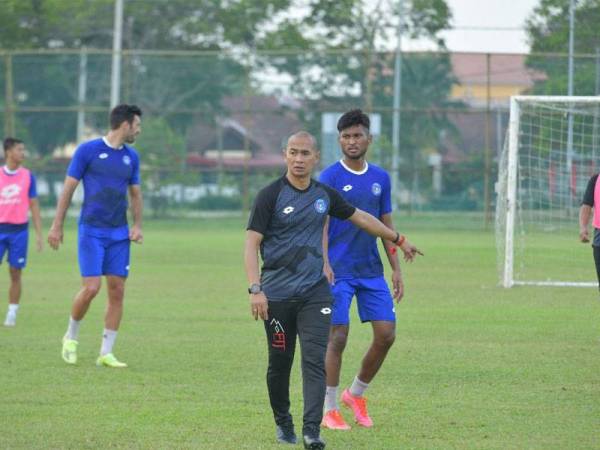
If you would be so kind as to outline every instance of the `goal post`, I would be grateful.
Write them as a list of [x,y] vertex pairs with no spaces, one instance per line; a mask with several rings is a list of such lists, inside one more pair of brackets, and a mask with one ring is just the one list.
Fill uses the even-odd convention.
[[500,283],[505,287],[522,284],[554,286],[597,286],[590,248],[578,242],[578,215],[580,202],[590,177],[600,170],[597,157],[600,153],[600,97],[536,96],[513,96],[510,102],[510,121],[504,148],[499,160],[496,209],[496,237]]

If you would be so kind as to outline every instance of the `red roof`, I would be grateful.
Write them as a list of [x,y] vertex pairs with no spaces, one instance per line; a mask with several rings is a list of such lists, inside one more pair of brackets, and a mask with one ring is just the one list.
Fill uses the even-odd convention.
[[[262,154],[257,154],[253,157],[246,160],[242,158],[230,158],[224,157],[222,162],[224,168],[237,169],[241,169],[245,167],[250,168],[281,168],[285,167],[285,162],[282,155],[276,154]],[[213,158],[208,158],[196,153],[189,153],[186,161],[189,166],[196,166],[213,168],[218,166],[218,160]]]
[[[532,87],[535,81],[546,79],[545,74],[526,67],[525,62],[528,55],[522,54],[490,54],[490,81],[491,85],[517,85],[526,88]],[[453,72],[461,85],[485,85],[487,82],[487,54],[477,53],[451,53],[450,55]]]

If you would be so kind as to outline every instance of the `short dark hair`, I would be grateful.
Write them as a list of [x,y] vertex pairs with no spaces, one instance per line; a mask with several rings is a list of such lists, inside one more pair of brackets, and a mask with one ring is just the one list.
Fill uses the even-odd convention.
[[3,144],[4,152],[8,151],[14,147],[19,144],[25,143],[21,140],[16,138],[10,137],[8,137],[4,139]]
[[368,132],[370,129],[370,120],[367,114],[363,113],[362,109],[352,109],[342,115],[338,121],[337,126],[338,131],[340,132],[345,129],[349,128],[356,125],[362,125]]
[[110,114],[110,125],[112,130],[119,128],[122,123],[126,121],[130,124],[132,124],[135,116],[142,117],[142,112],[140,108],[135,105],[121,104],[113,108]]

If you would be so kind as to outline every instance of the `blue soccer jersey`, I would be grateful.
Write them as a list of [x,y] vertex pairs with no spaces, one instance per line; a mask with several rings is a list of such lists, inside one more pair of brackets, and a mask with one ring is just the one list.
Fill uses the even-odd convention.
[[[331,217],[329,228],[329,260],[335,275],[336,279],[369,278],[383,276],[383,267],[377,247],[377,239],[354,225],[349,221],[343,221]],[[353,171],[339,161],[325,169],[320,176],[320,181],[336,189],[350,204],[378,218],[391,212],[391,188],[389,175],[382,169],[372,164],[366,163],[364,171],[359,172]]]
[[103,137],[81,144],[76,151],[67,171],[67,175],[83,182],[84,191],[84,201],[81,211],[80,224],[90,227],[99,228],[112,228],[127,227],[127,193],[129,185],[136,185],[140,184],[139,165],[139,158],[135,150],[131,147],[124,145],[119,149],[111,148]]

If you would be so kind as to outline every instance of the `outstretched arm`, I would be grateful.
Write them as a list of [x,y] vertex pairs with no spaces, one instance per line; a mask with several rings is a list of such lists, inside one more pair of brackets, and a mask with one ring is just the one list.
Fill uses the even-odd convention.
[[58,201],[54,220],[49,231],[47,240],[49,244],[54,250],[58,249],[63,240],[63,229],[65,216],[71,201],[73,194],[79,183],[78,179],[68,176],[66,176],[62,192]]
[[353,224],[370,234],[392,242],[400,247],[404,253],[405,261],[411,261],[415,258],[417,254],[422,255],[424,254],[408,241],[404,236],[389,228],[380,221],[370,214],[358,209],[348,218]]

